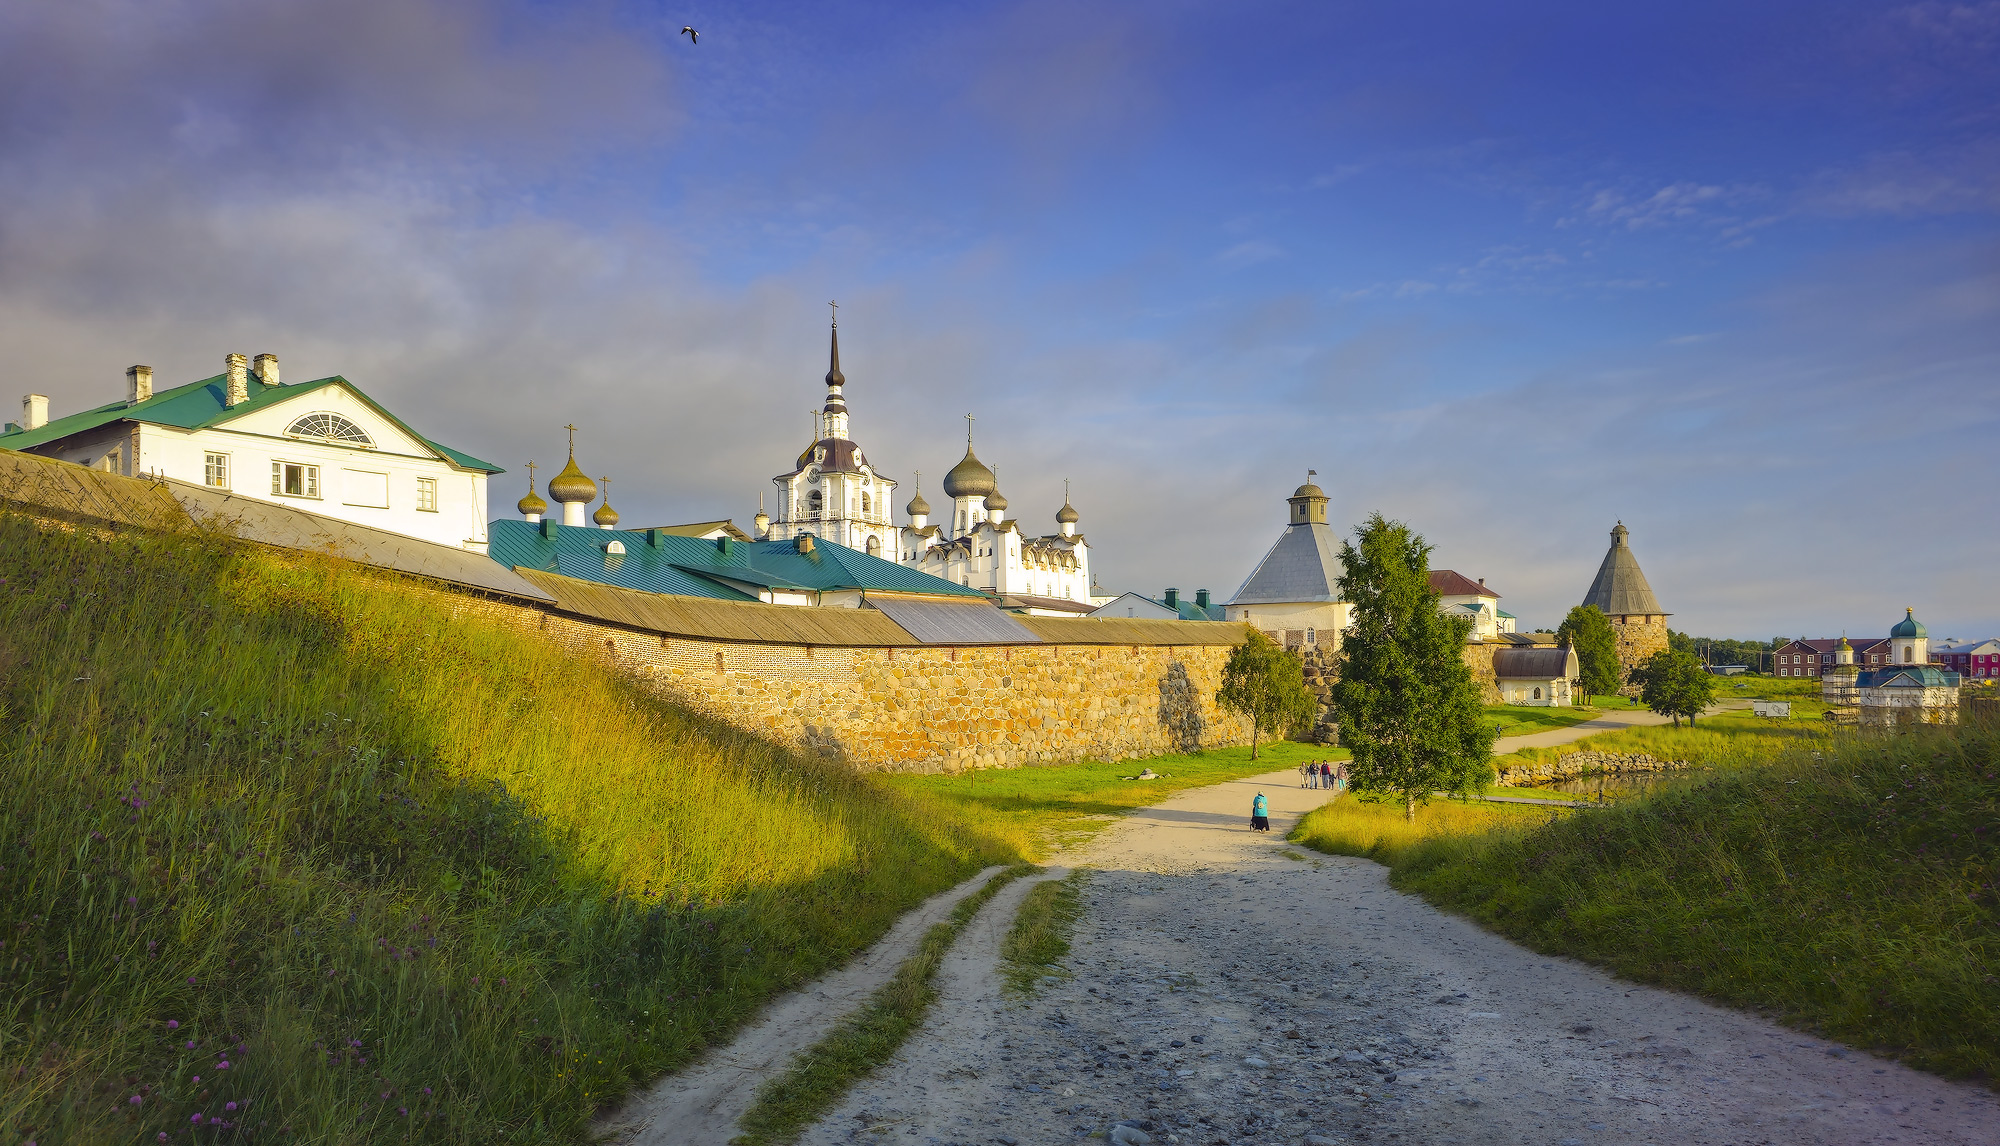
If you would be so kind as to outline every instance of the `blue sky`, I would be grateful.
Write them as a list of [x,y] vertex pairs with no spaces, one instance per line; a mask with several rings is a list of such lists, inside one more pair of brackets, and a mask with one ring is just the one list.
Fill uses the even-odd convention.
[[1049,529],[1067,476],[1106,586],[1233,590],[1283,525],[1283,496],[1313,467],[1343,524],[1379,510],[1424,532],[1439,564],[1488,579],[1528,627],[1553,626],[1584,591],[1619,518],[1677,627],[1716,637],[1884,631],[1911,604],[1939,637],[2000,634],[1995,446],[2000,421],[2000,4],[1674,4],[1643,13],[1582,4],[477,4],[448,0],[81,2],[0,9],[0,360],[16,390],[48,392],[58,413],[113,398],[134,361],[175,382],[215,373],[225,352],[278,352],[290,378],[342,372],[434,436],[508,466],[493,501],[510,507],[528,459],[560,464],[565,421],[580,425],[579,456],[632,524],[749,516],[804,439],[821,392],[827,298],[838,298],[855,436],[894,476],[941,475],[959,456],[967,411],[1019,518]]

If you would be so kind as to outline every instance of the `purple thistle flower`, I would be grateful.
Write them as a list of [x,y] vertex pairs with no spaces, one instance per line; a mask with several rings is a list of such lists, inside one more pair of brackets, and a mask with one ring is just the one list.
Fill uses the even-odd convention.
[[189,1040],[186,1045],[188,1049],[194,1049],[196,1046],[196,1042],[193,1040]]
[[191,1123],[199,1125],[203,1120],[203,1115],[198,1112],[191,1116]]
[[237,1109],[238,1103],[231,1101],[225,1104],[225,1110],[233,1112]]
[[135,1094],[129,1098],[128,1102],[132,1105],[137,1106],[143,1105],[143,1101],[141,1096]]
[[168,1030],[172,1030],[177,1029],[180,1025],[177,1020],[169,1019],[166,1024]]
[[230,1064],[226,1059],[218,1062],[216,1069],[219,1070],[226,1070],[230,1069]]
[[399,1106],[398,1111],[399,1116],[407,1117],[408,1113],[407,1109]]

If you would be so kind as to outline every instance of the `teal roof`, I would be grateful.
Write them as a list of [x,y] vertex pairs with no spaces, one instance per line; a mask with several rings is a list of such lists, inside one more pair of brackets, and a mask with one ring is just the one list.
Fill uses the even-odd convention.
[[1504,610],[1496,610],[1498,617],[1506,619],[1518,619],[1512,614]]
[[210,428],[325,386],[340,384],[390,422],[437,451],[458,468],[495,474],[505,472],[502,468],[424,438],[342,376],[337,375],[292,385],[266,385],[253,374],[248,379],[248,400],[233,407],[226,406],[226,376],[221,375],[155,393],[150,399],[133,405],[120,401],[56,419],[36,429],[0,433],[0,447],[22,451],[121,420],[192,430]]
[[[488,554],[505,567],[543,570],[582,580],[648,592],[729,600],[756,600],[755,596],[729,584],[812,591],[852,590],[985,599],[981,592],[817,538],[812,553],[800,553],[793,541],[729,542],[726,549],[716,541],[661,532],[556,526],[550,538],[538,524],[504,518],[490,523]],[[623,555],[606,554],[606,545],[615,539],[626,547]]]
[[1891,629],[1889,634],[1890,638],[1916,638],[1925,637],[1927,632],[1925,626],[1915,620],[1913,614],[1913,609],[1906,608],[1906,618]]
[[1933,687],[1957,688],[1963,684],[1963,677],[1959,673],[1942,669],[1934,665],[1904,665],[1859,672],[1856,677],[1857,686],[1861,688],[1904,687],[1918,688]]

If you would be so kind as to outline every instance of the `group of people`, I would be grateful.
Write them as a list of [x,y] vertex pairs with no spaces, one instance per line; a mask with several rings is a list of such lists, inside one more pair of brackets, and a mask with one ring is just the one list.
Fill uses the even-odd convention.
[[1313,761],[1301,765],[1301,788],[1344,791],[1348,782],[1347,765],[1343,762],[1329,762]]

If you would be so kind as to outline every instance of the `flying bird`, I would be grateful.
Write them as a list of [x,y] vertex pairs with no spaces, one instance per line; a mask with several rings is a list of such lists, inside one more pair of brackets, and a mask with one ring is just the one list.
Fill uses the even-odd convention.
[[692,43],[698,44],[698,31],[691,26],[685,26],[681,29],[681,33],[689,36]]

